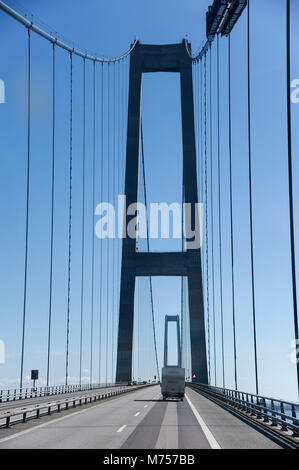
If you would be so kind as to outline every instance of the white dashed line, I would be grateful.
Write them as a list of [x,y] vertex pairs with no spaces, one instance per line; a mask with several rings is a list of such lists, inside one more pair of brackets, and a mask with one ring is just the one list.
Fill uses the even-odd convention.
[[138,412],[133,416],[137,417],[140,413],[141,412]]
[[119,433],[123,431],[127,426],[128,425],[124,425],[120,427],[117,431]]
[[144,405],[144,408],[147,408],[148,406],[149,405]]

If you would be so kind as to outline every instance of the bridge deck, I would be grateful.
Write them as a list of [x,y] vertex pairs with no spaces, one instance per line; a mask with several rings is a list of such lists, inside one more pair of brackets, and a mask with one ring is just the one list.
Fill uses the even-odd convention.
[[160,387],[156,386],[145,389],[138,390],[127,395],[96,404],[87,405],[79,410],[68,410],[58,417],[54,415],[15,426],[8,430],[4,429],[0,430],[0,448],[78,448],[115,449],[119,448],[128,449],[194,449],[225,448],[272,449],[279,448],[278,444],[222,408],[190,389],[187,389],[187,399],[183,402],[171,401],[163,402],[160,393]]

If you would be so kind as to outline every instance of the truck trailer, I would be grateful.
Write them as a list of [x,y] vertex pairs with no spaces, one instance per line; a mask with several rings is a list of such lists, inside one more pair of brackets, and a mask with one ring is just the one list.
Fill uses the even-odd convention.
[[[162,369],[161,392],[163,397],[163,402],[168,398],[177,398],[183,401],[185,390],[185,369],[181,367],[181,354],[180,335],[179,320],[179,316],[174,316],[166,315],[165,320],[165,327],[164,350],[164,366]],[[177,365],[168,365],[168,321],[172,321],[176,322],[177,330],[177,348],[178,358]]]
[[164,401],[170,397],[179,398],[182,402],[184,397],[185,389],[185,369],[177,366],[168,366],[162,368],[162,374],[161,391]]

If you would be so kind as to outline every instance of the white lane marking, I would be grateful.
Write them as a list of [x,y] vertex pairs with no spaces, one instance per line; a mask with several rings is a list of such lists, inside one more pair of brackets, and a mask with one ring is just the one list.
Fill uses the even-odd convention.
[[[87,408],[83,410],[75,412],[71,414],[58,418],[57,418],[46,423],[41,424],[29,429],[19,432],[7,437],[0,439],[0,444],[8,441],[15,438],[20,437],[34,431],[38,429],[40,429],[52,424],[55,424],[64,420],[80,414],[82,414],[88,411],[93,410],[100,407],[104,405],[113,402],[109,401],[105,401],[99,404],[94,406],[91,408]],[[120,397],[113,399],[114,402],[122,399],[124,396],[118,396]],[[145,390],[141,390],[139,391],[143,391]],[[128,398],[128,395],[124,395],[127,396]]]
[[144,408],[147,408],[148,406],[149,405],[144,405]]
[[133,416],[137,417],[140,413],[141,412],[138,412]]
[[204,433],[206,438],[208,441],[212,449],[221,449],[220,445],[219,444],[213,435],[201,416],[196,409],[187,395],[186,393],[185,396],[189,404],[192,411]]
[[123,431],[127,426],[128,425],[124,425],[120,427],[117,431],[119,433]]

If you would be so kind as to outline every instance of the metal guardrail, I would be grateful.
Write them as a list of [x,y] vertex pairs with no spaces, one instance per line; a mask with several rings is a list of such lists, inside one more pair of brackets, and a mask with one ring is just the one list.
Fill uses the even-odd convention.
[[299,403],[289,402],[245,392],[202,384],[191,383],[187,383],[188,386],[203,392],[229,404],[239,410],[271,426],[279,426],[281,431],[287,432],[290,431],[293,437],[299,438]]
[[0,403],[19,400],[33,398],[37,398],[41,397],[57,395],[69,393],[73,393],[92,390],[97,389],[111,387],[115,387],[120,386],[125,384],[123,383],[108,383],[106,384],[95,384],[73,385],[69,385],[67,386],[63,385],[59,386],[28,388],[16,389],[0,390]]
[[[92,393],[62,399],[51,402],[45,402],[32,406],[14,408],[8,411],[0,412],[0,428],[3,427],[8,427],[12,424],[18,424],[21,420],[24,424],[29,419],[40,418],[41,416],[50,415],[55,411],[59,413],[63,410],[69,409],[70,405],[74,408],[78,405],[80,406],[86,404],[94,402],[133,391],[134,390],[150,386],[152,384],[148,384],[144,385],[139,385],[130,387],[126,386],[118,387],[117,389],[104,392]],[[20,419],[12,422],[11,418],[20,416]],[[1,424],[2,420],[4,424]]]

